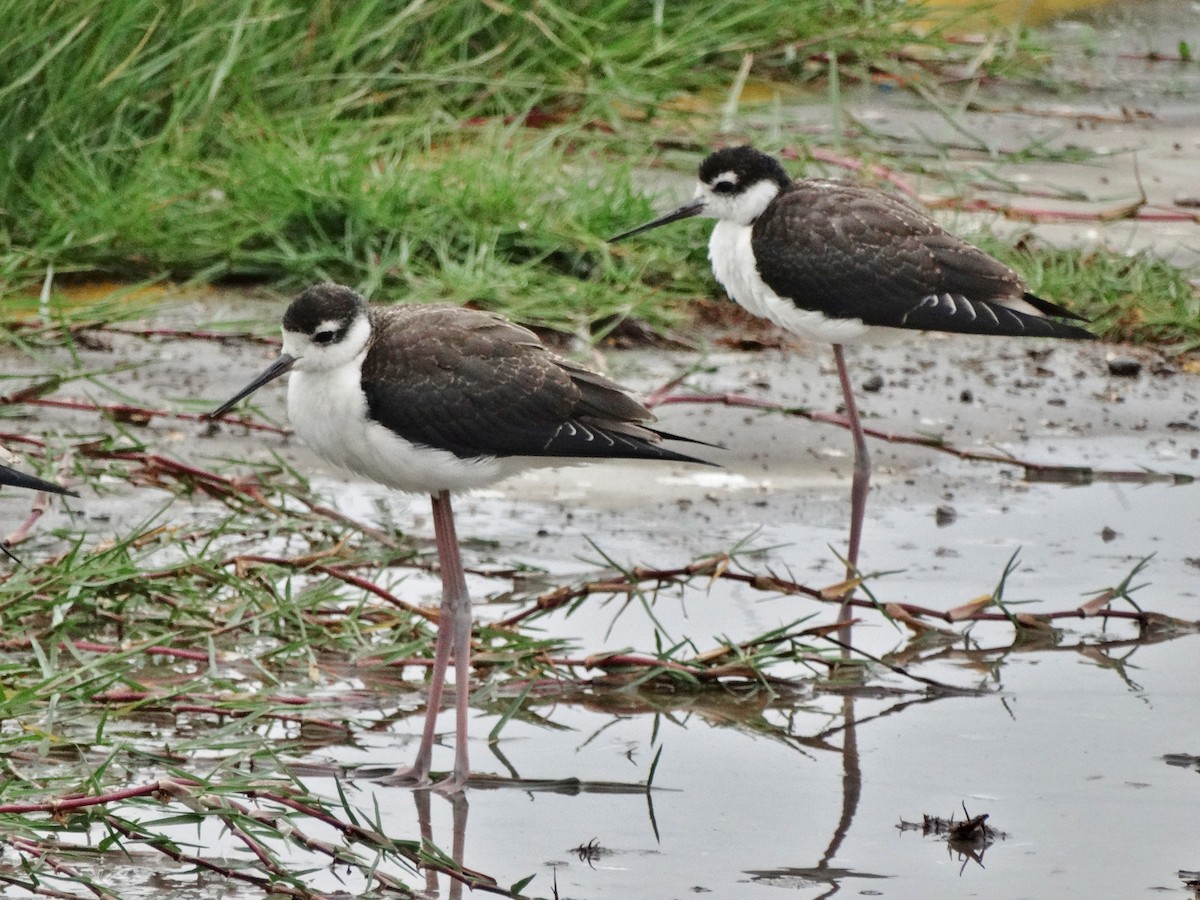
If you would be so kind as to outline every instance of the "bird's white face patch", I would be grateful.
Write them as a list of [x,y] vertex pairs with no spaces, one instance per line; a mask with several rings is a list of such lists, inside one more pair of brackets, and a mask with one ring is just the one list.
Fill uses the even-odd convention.
[[739,186],[737,173],[731,171],[721,173],[710,183],[700,183],[696,190],[696,198],[703,200],[704,206],[701,215],[743,225],[751,225],[779,193],[781,187],[772,180],[762,180]]
[[708,185],[713,192],[717,194],[728,194],[736,192],[740,181],[740,177],[736,171],[730,170],[719,174],[708,182]]
[[370,324],[366,315],[358,315],[353,319],[349,328],[339,341],[337,335],[344,326],[344,321],[337,319],[323,320],[312,334],[284,330],[283,335],[283,352],[297,358],[295,369],[313,371],[328,370],[349,364],[359,356],[365,349],[370,337]]
[[336,319],[329,319],[321,322],[313,333],[313,339],[315,343],[326,343],[330,340],[340,331],[344,324],[342,320]]

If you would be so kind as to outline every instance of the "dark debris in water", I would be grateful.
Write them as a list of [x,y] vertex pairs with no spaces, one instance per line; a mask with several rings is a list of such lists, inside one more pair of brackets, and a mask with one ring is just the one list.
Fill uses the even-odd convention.
[[1141,361],[1131,357],[1121,356],[1111,358],[1108,362],[1108,370],[1111,375],[1118,377],[1126,377],[1130,378],[1137,377],[1140,373],[1142,369],[1142,365]]
[[950,841],[978,843],[983,842],[989,843],[997,839],[1005,839],[1008,835],[985,824],[990,815],[985,813],[960,820],[954,818],[946,819],[941,817],[924,814],[920,823],[901,821],[897,827],[903,831],[920,830],[923,836],[944,836]]
[[[836,886],[840,882],[848,880],[883,879],[890,876],[861,870],[823,865],[811,867],[785,867],[768,870],[745,870],[753,883],[795,890],[826,886]],[[862,890],[860,896],[877,895],[876,891]]]
[[954,523],[957,518],[957,513],[953,506],[946,505],[939,505],[935,511],[935,520],[936,524],[939,528],[948,526]]
[[902,831],[920,831],[923,836],[944,838],[950,850],[961,855],[964,861],[972,860],[982,866],[984,853],[996,840],[1006,840],[1009,835],[988,825],[989,813],[972,816],[963,805],[964,818],[960,820],[952,816],[948,819],[923,813],[921,822],[909,822],[902,819],[897,828]]
[[573,848],[571,852],[575,853],[581,862],[586,862],[591,868],[603,856],[611,854],[611,851],[601,845],[598,838],[594,838]]
[[1192,891],[1194,897],[1200,898],[1200,871],[1179,870],[1178,876],[1183,882],[1186,888]]
[[1191,768],[1200,773],[1200,755],[1184,753],[1169,753],[1162,757],[1163,761],[1172,766],[1184,768]]

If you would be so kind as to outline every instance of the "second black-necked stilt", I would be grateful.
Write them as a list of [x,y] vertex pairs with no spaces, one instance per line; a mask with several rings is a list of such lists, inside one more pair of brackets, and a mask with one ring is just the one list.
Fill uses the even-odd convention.
[[1031,294],[1016,271],[944,229],[925,213],[891,195],[870,188],[836,180],[808,179],[793,181],[776,159],[748,145],[714,151],[701,163],[694,199],[668,214],[610,239],[614,242],[687,217],[700,216],[718,219],[709,241],[709,256],[715,276],[732,299],[749,311],[799,335],[831,342],[855,450],[851,497],[852,513],[847,557],[849,578],[855,575],[870,473],[869,459],[842,346],[862,339],[878,327],[998,335],[1088,339],[1094,336],[1083,328],[1048,317],[1083,320],[1072,312]]
[[453,520],[450,492],[480,487],[530,467],[590,459],[642,459],[682,462],[704,462],[661,446],[663,437],[680,440],[648,427],[650,412],[611,380],[550,352],[532,332],[491,313],[446,306],[404,305],[371,308],[354,290],[331,283],[308,288],[291,302],[283,317],[283,351],[277,360],[211,415],[215,419],[262,385],[290,371],[286,406],[292,425],[309,446],[330,463],[398,490],[430,494],[443,593],[427,716],[414,766],[397,770],[391,781],[428,783],[436,721],[450,656],[456,667],[456,752],[454,773],[439,786],[450,791],[462,790],[468,777],[467,726],[469,665],[470,603]]

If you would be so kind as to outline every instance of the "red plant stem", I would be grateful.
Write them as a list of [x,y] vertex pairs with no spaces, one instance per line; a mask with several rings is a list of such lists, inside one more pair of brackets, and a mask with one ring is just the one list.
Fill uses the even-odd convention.
[[[657,590],[669,585],[682,584],[693,577],[706,576],[746,584],[755,589],[804,596],[826,602],[842,604],[842,591],[824,591],[771,575],[760,575],[729,571],[719,558],[712,558],[682,568],[654,570],[639,567],[631,572],[629,582],[591,582],[575,588],[560,588],[539,596],[532,605],[497,622],[493,627],[510,627],[535,614],[558,608],[576,599],[595,593],[627,593],[642,582],[656,582],[653,589]],[[1037,621],[1094,618],[1134,620],[1142,626],[1176,623],[1192,627],[1198,624],[1144,611],[1117,609],[1089,609],[1082,606],[1072,609],[1029,615]],[[967,621],[1011,621],[1011,616],[1003,612],[978,611],[956,618],[947,612],[907,603],[897,603],[893,605],[913,616],[943,621],[950,624]],[[864,609],[878,609],[875,602],[861,598],[850,598],[849,605]]]
[[25,521],[2,542],[7,546],[13,547],[27,539],[33,527],[43,514],[46,508],[45,496],[39,492],[35,496],[30,512]]
[[[405,611],[434,623],[438,622],[439,618],[437,610],[426,609],[403,600],[378,585],[339,566],[318,564],[309,566],[311,570],[336,578],[375,595],[389,603]],[[225,565],[252,562],[295,567],[296,563],[285,558],[251,554],[239,556],[226,561]]]
[[1015,207],[1009,204],[996,202],[983,198],[959,199],[947,198],[927,202],[928,206],[971,212],[991,212],[1000,214],[1007,218],[1038,223],[1053,222],[1105,222],[1125,220],[1133,220],[1151,222],[1198,222],[1200,218],[1197,214],[1176,210],[1166,210],[1149,207],[1143,202],[1137,201],[1099,210],[1051,210]]
[[[1006,454],[975,451],[958,448],[937,438],[901,434],[864,427],[864,434],[886,442],[926,447],[968,461],[990,462],[1019,467],[1033,473],[1067,475],[1074,474],[1094,480],[1143,482],[1152,474],[1143,470],[1108,470],[1082,466],[1037,463]],[[837,414],[785,406],[769,401],[733,393],[715,394],[660,394],[656,391],[644,404],[650,408],[662,405],[689,404],[708,404],[773,411],[790,416],[846,428],[850,427],[848,420]],[[1161,477],[1187,482],[1193,480],[1193,476],[1182,474],[1166,474]]]
[[247,428],[282,435],[291,435],[291,430],[276,426],[258,422],[248,418],[234,418],[224,417],[219,420],[209,420],[207,414],[174,412],[122,404],[100,404],[79,400],[67,400],[39,397],[24,397],[19,394],[0,397],[0,405],[17,404],[81,411],[106,413],[120,420],[148,420],[154,418],[168,418],[177,420],[207,422],[218,421]]
[[98,331],[147,338],[166,338],[170,339],[249,343],[254,343],[271,346],[279,346],[283,343],[280,338],[253,334],[248,332],[233,333],[201,330],[184,330],[160,327],[156,328],[129,328],[100,324],[87,324],[70,329],[74,333],[88,331]]
[[105,821],[109,826],[129,839],[144,843],[175,861],[181,863],[186,863],[218,874],[224,877],[236,879],[256,886],[268,894],[280,894],[303,900],[317,900],[322,896],[308,891],[301,891],[289,885],[283,884],[272,884],[270,879],[216,864],[199,856],[185,853],[175,848],[172,843],[141,831],[114,816],[110,815],[105,817]]
[[[59,644],[60,649],[74,649],[85,652],[104,653],[114,653],[135,651],[149,655],[163,656],[202,662],[208,662],[211,656],[203,651],[153,645],[140,648],[136,648],[104,644],[91,641],[64,641]],[[32,646],[32,638],[13,638],[0,643],[0,647],[6,650],[27,649]]]
[[[98,886],[80,879],[80,873],[73,867],[56,859],[51,853],[51,848],[39,844],[33,841],[15,835],[11,835],[3,839],[19,853],[26,853],[36,857],[52,870],[69,878],[76,879],[93,894],[103,900],[112,900],[112,895]],[[48,896],[67,898],[75,900],[74,896],[38,885],[36,892]]]
[[[237,719],[253,715],[274,721],[289,722],[348,732],[348,727],[343,723],[330,720],[289,714],[259,712],[240,708],[229,708],[196,702],[200,700],[237,702],[238,697],[207,694],[191,695],[186,694],[175,697],[159,697],[147,692],[113,690],[95,695],[91,698],[94,702],[120,704],[149,702],[176,715],[190,713]],[[264,699],[268,702],[284,705],[320,706],[305,698],[272,696]]]
[[[119,703],[141,702],[156,697],[152,692],[115,689],[93,695],[92,699],[104,702]],[[289,706],[311,706],[314,702],[309,698],[286,695],[269,695],[263,700],[275,704]],[[198,700],[217,701],[231,699],[226,695],[202,693],[200,694],[184,694],[176,696]]]
[[[210,655],[203,651],[153,645],[143,648],[140,652],[153,656],[163,656],[207,663],[210,659]],[[87,652],[103,653],[126,652],[132,648],[108,645],[90,641],[71,641],[70,645],[79,650]],[[68,645],[64,642],[59,646],[65,649]]]
[[[878,164],[866,165],[860,160],[850,157],[822,148],[815,147],[806,149],[807,154],[814,160],[839,166],[855,172],[865,170],[874,177],[882,178],[895,186],[902,192],[909,196],[914,197],[918,196],[916,189],[908,180],[894,170]],[[791,156],[799,159],[799,154],[793,151]],[[789,156],[786,152],[782,155]]]
[[20,814],[36,812],[43,812],[57,815],[65,811],[118,802],[132,798],[146,796],[161,792],[173,795],[185,792],[192,787],[197,787],[200,783],[174,778],[160,780],[146,784],[121,789],[97,795],[69,795],[49,801],[0,804],[0,814]]

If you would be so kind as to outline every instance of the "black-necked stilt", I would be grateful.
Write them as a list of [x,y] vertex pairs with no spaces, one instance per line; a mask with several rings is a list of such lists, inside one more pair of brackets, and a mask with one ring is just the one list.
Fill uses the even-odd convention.
[[653,416],[613,381],[550,352],[532,332],[494,314],[454,307],[413,305],[370,308],[359,294],[338,284],[319,284],[295,297],[283,317],[283,351],[276,361],[209,417],[220,417],[247,394],[291,370],[286,405],[294,430],[328,462],[398,490],[430,494],[443,594],[426,722],[414,766],[396,771],[392,781],[427,783],[435,729],[449,657],[454,656],[456,671],[456,753],[454,773],[441,786],[450,791],[462,790],[468,776],[467,735],[470,603],[453,521],[450,492],[484,486],[529,467],[587,459],[638,459],[703,462],[660,445],[666,435],[646,426]]
[[[20,471],[4,464],[0,464],[0,485],[11,486],[75,497],[79,496],[76,492],[29,474]],[[19,563],[19,559],[10,551],[5,543],[0,542],[0,550],[10,558]]]
[[831,342],[855,450],[851,498],[852,514],[847,560],[849,578],[855,574],[871,466],[843,354],[843,345],[859,340],[878,327],[1013,336],[1039,336],[1084,339],[1095,337],[1085,329],[1047,317],[1083,320],[1080,316],[1029,293],[1020,276],[998,260],[942,228],[926,214],[898,198],[874,189],[835,180],[811,179],[792,181],[776,159],[748,145],[714,151],[702,162],[694,198],[672,212],[610,239],[614,242],[687,217],[702,216],[718,219],[709,241],[709,256],[715,276],[732,299],[749,311],[799,335]]

